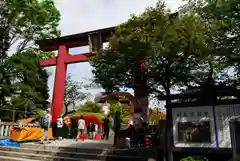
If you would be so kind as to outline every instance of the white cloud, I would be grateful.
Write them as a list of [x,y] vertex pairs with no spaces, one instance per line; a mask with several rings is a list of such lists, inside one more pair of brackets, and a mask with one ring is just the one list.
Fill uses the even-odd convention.
[[[158,0],[57,0],[56,5],[60,11],[62,16],[60,27],[63,35],[73,34],[86,31],[98,29],[106,27],[113,26],[117,25],[127,20],[132,12],[133,13],[138,14],[144,11],[146,7],[150,6],[154,6]],[[168,7],[174,10],[178,7],[181,2],[180,0],[168,0],[166,3]]]

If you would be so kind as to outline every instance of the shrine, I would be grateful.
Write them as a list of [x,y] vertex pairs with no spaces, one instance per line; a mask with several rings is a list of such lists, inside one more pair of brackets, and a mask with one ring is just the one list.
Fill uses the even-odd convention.
[[[44,40],[40,40],[36,42],[39,46],[42,51],[53,51],[58,50],[58,55],[52,58],[40,61],[40,66],[43,67],[56,66],[56,70],[54,86],[52,104],[52,121],[53,135],[55,136],[56,121],[58,117],[62,112],[64,104],[64,91],[66,78],[67,68],[67,64],[71,64],[76,63],[85,62],[89,61],[89,58],[95,54],[98,50],[103,48],[103,43],[108,41],[110,37],[115,30],[115,27],[111,27],[103,29],[88,32],[52,39]],[[148,105],[148,94],[146,86],[146,81],[136,78],[137,81],[135,82],[134,95],[135,98],[138,103],[134,108],[134,115],[135,119],[142,117],[147,121]],[[69,48],[81,47],[82,46],[86,46],[89,45],[89,53],[83,53],[75,55],[71,55],[69,52]]]

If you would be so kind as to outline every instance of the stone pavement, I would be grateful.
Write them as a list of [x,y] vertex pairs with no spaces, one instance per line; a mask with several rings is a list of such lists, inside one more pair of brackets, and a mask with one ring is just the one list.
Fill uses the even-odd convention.
[[[76,148],[91,149],[107,149],[112,147],[113,143],[113,139],[107,141],[105,140],[87,140],[81,141],[83,140],[75,141],[75,139],[63,139],[65,140],[57,141],[51,141],[51,143],[45,143],[44,146],[49,146],[66,147]],[[22,143],[25,144],[40,144],[37,142],[30,142],[28,143]]]
[[21,143],[20,148],[3,148],[4,152],[0,156],[9,156],[17,158],[18,156],[23,159],[31,159],[39,161],[39,158],[45,158],[41,160],[48,161],[60,160],[67,161],[124,161],[146,161],[150,159],[154,159],[157,158],[157,150],[150,148],[136,148],[130,149],[113,147],[113,139],[108,141],[104,140],[94,140],[76,141],[73,139],[67,139],[59,141],[53,141],[49,143],[39,144],[39,142]]

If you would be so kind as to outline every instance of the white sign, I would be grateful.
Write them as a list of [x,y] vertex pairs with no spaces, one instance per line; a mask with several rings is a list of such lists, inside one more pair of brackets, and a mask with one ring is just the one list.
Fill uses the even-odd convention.
[[[212,107],[210,106],[205,106],[201,107],[189,107],[177,108],[173,108],[173,125],[174,139],[174,143],[176,147],[215,147],[216,145],[214,127],[213,116]],[[187,143],[183,141],[179,141],[181,140],[179,135],[180,135],[179,131],[183,129],[177,129],[181,126],[179,126],[180,123],[191,122],[198,122],[200,121],[208,121],[210,124],[210,128],[209,126],[210,132],[210,142],[203,143],[193,142],[189,142]]]
[[229,121],[232,117],[236,116],[240,116],[240,105],[220,105],[218,106],[217,106],[215,111],[216,113],[216,119],[218,135],[219,145],[221,147],[227,148],[231,148],[231,140],[230,136]]
[[[216,147],[218,143],[220,148],[231,148],[231,142],[229,125],[229,121],[232,117],[236,116],[240,116],[240,104],[234,105],[219,105],[215,106],[215,110],[217,135],[217,140],[216,137],[216,132],[214,128],[213,109],[213,107],[209,106],[194,107],[174,108],[173,109],[173,121],[174,139],[174,143],[176,147]],[[179,123],[190,122],[200,122],[205,120],[206,121],[208,120],[210,124],[210,128],[211,142],[203,142],[205,143],[197,142],[181,142],[181,139],[178,139],[183,136],[177,136],[182,133],[180,132],[179,131]]]

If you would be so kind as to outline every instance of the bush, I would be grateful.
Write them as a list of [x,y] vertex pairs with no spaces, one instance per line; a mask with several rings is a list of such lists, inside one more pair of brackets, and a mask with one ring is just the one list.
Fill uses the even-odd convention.
[[189,157],[181,159],[180,161],[208,161],[208,159],[206,157],[202,156],[189,156]]

